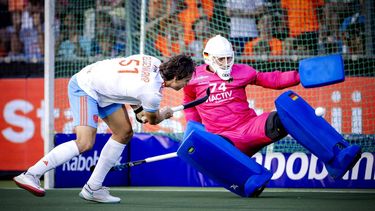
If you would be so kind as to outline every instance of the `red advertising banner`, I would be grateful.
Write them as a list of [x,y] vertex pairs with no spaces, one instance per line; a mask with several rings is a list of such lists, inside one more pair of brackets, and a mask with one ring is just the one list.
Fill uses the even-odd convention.
[[38,160],[43,154],[43,140],[41,136],[42,132],[40,127],[42,112],[41,108],[43,96],[43,79],[0,79],[0,89],[2,92],[0,99],[1,118],[0,125],[0,170],[23,170]]
[[[0,90],[3,90],[0,99],[1,120],[0,123],[0,170],[24,170],[43,156],[43,140],[42,136],[43,132],[43,79],[37,79],[0,79]],[[321,106],[327,109],[325,119],[329,122],[340,132],[346,134],[375,134],[375,78],[367,77],[347,77],[344,83],[319,88],[307,89],[300,86],[291,88],[314,107]],[[73,133],[73,129],[71,125],[72,118],[69,110],[69,106],[67,94],[67,87],[68,79],[55,79],[55,131],[58,133]],[[275,110],[274,101],[284,90],[268,90],[261,87],[253,86],[248,86],[247,90],[250,107],[254,108],[259,113]],[[156,126],[145,125],[144,130],[148,132],[170,132],[174,133],[183,132],[185,125],[184,116],[180,113],[169,120],[172,123],[166,124],[162,123]],[[164,93],[165,97],[161,106],[168,105],[174,106],[181,103],[183,94],[167,88]],[[102,121],[98,128],[98,133],[105,133],[109,131]]]

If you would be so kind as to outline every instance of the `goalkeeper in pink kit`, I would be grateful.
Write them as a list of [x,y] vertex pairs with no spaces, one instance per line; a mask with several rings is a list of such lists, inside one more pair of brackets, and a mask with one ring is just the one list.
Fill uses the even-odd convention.
[[[247,85],[255,85],[273,89],[281,89],[300,84],[299,76],[297,71],[280,72],[280,71],[262,73],[257,71],[249,65],[243,64],[233,64],[234,60],[232,48],[230,44],[224,37],[217,36],[208,41],[204,52],[204,56],[206,64],[201,65],[196,68],[196,73],[190,82],[184,89],[184,102],[189,102],[204,94],[207,87],[210,87],[211,94],[207,102],[199,106],[185,110],[186,119],[200,122],[206,126],[207,130],[213,133],[218,134],[230,140],[239,149],[250,156],[254,154],[264,146],[282,138],[287,135],[284,129],[277,126],[280,121],[276,112],[271,112],[264,113],[258,116],[253,109],[249,108],[245,89]],[[223,55],[228,57],[217,58],[210,55],[210,52],[219,50],[221,45],[224,48]],[[221,69],[221,62],[225,67]]]
[[[300,74],[295,70],[287,71],[259,72],[247,64],[234,64],[234,54],[231,43],[224,37],[217,35],[208,41],[203,52],[205,64],[196,67],[196,73],[184,89],[184,104],[205,95],[205,90],[209,87],[211,91],[211,95],[205,103],[185,110],[185,116],[188,123],[184,137],[184,141],[178,156],[209,177],[229,190],[243,197],[258,196],[272,177],[272,173],[249,158],[265,146],[283,138],[289,134],[297,141],[323,162],[329,174],[335,179],[340,179],[359,160],[361,153],[360,147],[356,145],[350,146],[338,132],[327,122],[321,117],[316,116],[312,107],[299,96],[292,91],[288,91],[279,96],[275,101],[277,111],[269,112],[257,115],[253,109],[249,108],[245,89],[247,85],[254,85],[272,89],[283,89],[300,84]],[[228,163],[219,168],[215,167],[217,163]]]

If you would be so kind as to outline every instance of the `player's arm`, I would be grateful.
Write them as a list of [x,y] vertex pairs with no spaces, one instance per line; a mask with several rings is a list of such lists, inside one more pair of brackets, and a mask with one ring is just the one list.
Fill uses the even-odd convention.
[[147,90],[145,90],[141,95],[140,93],[139,98],[142,103],[143,110],[139,115],[138,113],[137,117],[140,118],[143,123],[148,123],[152,125],[154,125],[158,124],[164,120],[169,118],[173,116],[173,112],[171,108],[170,107],[166,107],[160,108],[160,104],[162,97],[159,91]]
[[154,112],[146,111],[143,111],[143,115],[142,119],[143,119],[147,122],[152,125],[154,125],[158,124],[164,120],[169,118],[173,116],[173,112],[170,107],[164,107]]
[[277,89],[282,89],[293,86],[297,85],[300,83],[300,79],[299,74],[297,71],[291,71],[283,72],[279,71],[276,71],[272,72],[258,72],[256,77],[255,84],[266,88]]
[[[184,110],[185,116],[185,118],[187,121],[192,120],[197,122],[201,122],[201,118],[197,109],[195,108],[197,107],[193,107]],[[183,88],[184,93],[183,102],[184,103],[186,103],[194,101],[197,97],[196,98],[196,94],[192,85],[188,85]]]

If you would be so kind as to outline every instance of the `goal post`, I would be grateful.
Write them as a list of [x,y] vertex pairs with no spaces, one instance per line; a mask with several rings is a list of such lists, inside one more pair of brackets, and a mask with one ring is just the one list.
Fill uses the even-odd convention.
[[[54,145],[54,137],[55,133],[54,126],[54,103],[55,95],[54,97],[55,83],[54,84],[55,76],[55,55],[54,51],[55,41],[54,29],[55,25],[55,0],[45,0],[45,30],[45,44],[44,73],[44,123],[43,127],[44,148],[44,154],[46,154],[53,149]],[[44,185],[45,189],[49,189],[54,187],[54,170],[51,170],[44,175]]]

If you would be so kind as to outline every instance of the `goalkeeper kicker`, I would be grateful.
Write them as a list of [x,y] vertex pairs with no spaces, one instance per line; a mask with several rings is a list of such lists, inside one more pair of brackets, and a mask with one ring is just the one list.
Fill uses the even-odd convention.
[[184,89],[184,101],[189,102],[202,95],[207,87],[211,87],[211,97],[206,102],[195,107],[185,110],[185,115],[188,125],[183,144],[178,152],[179,157],[229,190],[243,197],[258,196],[272,177],[272,173],[249,158],[267,145],[283,138],[289,134],[299,143],[320,159],[325,165],[329,174],[335,179],[339,179],[360,159],[361,149],[358,145],[350,145],[323,117],[315,115],[314,109],[300,96],[291,90],[283,93],[275,101],[276,111],[268,112],[258,115],[249,107],[245,89],[247,85],[254,85],[272,89],[282,89],[292,87],[301,83],[306,88],[311,88],[328,85],[344,81],[343,61],[340,55],[333,55],[321,57],[315,57],[300,61],[299,70],[264,72],[259,72],[249,65],[243,64],[234,64],[234,54],[231,43],[224,37],[217,35],[208,41],[203,52],[205,64],[196,67],[196,73]]

